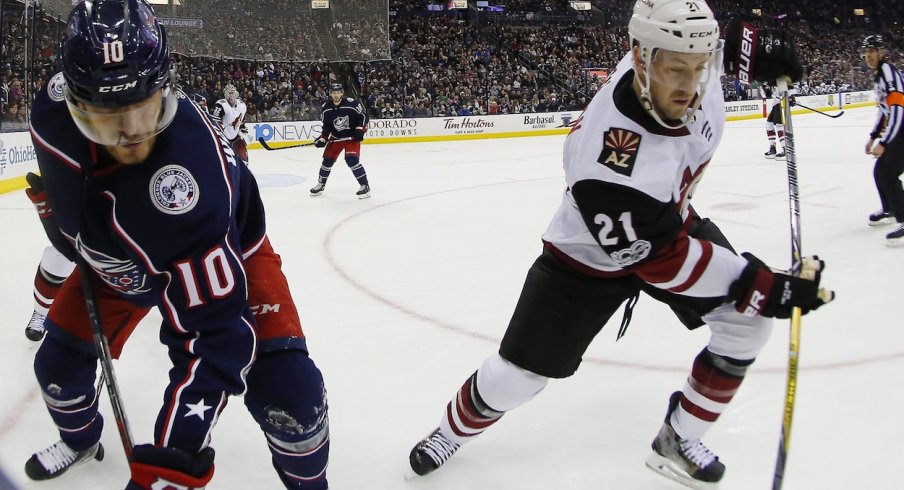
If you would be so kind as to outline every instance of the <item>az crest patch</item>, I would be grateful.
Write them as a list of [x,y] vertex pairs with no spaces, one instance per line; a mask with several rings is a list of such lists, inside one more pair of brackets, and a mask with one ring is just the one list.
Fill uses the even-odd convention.
[[612,128],[604,133],[604,147],[598,159],[599,163],[622,175],[629,176],[632,174],[634,165],[641,140],[641,135],[637,133],[624,129],[618,128]]
[[150,194],[153,202],[158,209],[167,214],[182,214],[188,212],[197,204],[198,197],[198,187],[193,177],[184,167],[177,165],[168,165],[157,171],[152,178],[150,184]]

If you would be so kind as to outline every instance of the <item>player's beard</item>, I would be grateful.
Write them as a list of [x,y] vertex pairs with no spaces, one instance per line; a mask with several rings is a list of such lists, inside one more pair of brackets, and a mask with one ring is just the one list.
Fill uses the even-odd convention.
[[156,139],[156,135],[134,144],[127,145],[105,146],[106,151],[118,162],[127,165],[142,163],[148,158],[154,146]]

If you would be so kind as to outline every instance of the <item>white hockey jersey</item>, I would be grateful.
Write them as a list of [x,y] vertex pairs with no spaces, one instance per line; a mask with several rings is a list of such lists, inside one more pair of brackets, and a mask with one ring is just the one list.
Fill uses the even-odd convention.
[[243,101],[237,99],[235,108],[231,106],[226,99],[220,99],[215,103],[212,114],[215,118],[219,120],[224,134],[229,141],[232,141],[239,137],[239,131],[244,122],[247,110],[246,105]]
[[619,64],[610,82],[596,94],[565,140],[563,159],[567,187],[561,204],[543,237],[546,247],[567,264],[589,275],[608,277],[635,274],[651,286],[682,295],[712,298],[726,296],[730,286],[740,275],[747,262],[727,249],[689,236],[683,228],[690,218],[688,201],[717,147],[724,129],[724,101],[718,74],[711,77],[703,100],[692,121],[684,128],[671,130],[659,125],[642,107],[631,86],[634,75],[629,54]]

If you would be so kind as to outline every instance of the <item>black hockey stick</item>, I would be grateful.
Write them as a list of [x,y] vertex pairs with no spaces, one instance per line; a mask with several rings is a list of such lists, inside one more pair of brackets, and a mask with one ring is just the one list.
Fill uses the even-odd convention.
[[265,141],[263,137],[258,139],[259,142],[266,150],[271,151],[288,149],[301,147],[305,147],[314,145],[314,142],[303,143],[277,147],[272,147]]
[[[783,77],[778,80],[778,87],[782,94],[782,111],[784,122],[784,149],[786,157],[789,194],[792,270],[795,275],[799,274],[802,266],[800,211],[799,191],[793,130],[787,78]],[[783,481],[790,442],[791,428],[797,389],[797,382],[801,329],[801,309],[797,307],[792,309],[788,358],[788,369],[781,436],[774,473],[772,490],[781,490]]]
[[801,107],[810,111],[832,118],[838,118],[844,114],[844,110],[842,108],[837,114],[830,114],[823,111],[812,108],[796,102],[791,105]]
[[104,333],[99,310],[89,277],[90,269],[84,257],[77,253],[76,260],[81,278],[85,301],[95,346],[101,367],[101,380],[105,382],[119,432],[127,460],[131,461],[132,449],[134,445],[125,411],[123,407],[120,392],[113,368],[109,344]]

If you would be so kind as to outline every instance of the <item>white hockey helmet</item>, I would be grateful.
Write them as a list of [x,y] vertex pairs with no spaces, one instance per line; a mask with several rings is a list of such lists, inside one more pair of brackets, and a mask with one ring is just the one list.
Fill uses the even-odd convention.
[[235,104],[237,100],[239,95],[237,90],[235,86],[231,84],[228,84],[224,87],[223,92],[224,96],[231,105]]
[[[630,41],[632,47],[636,45],[640,48],[641,58],[645,67],[645,80],[641,88],[641,102],[649,113],[663,126],[675,129],[686,125],[691,119],[698,106],[710,78],[718,75],[718,66],[716,62],[720,63],[722,43],[719,37],[719,28],[712,11],[705,0],[636,0],[628,27]],[[653,108],[650,96],[650,71],[655,51],[660,49],[682,53],[711,54],[708,65],[707,74],[700,82],[695,105],[691,108],[678,126],[665,124]]]

